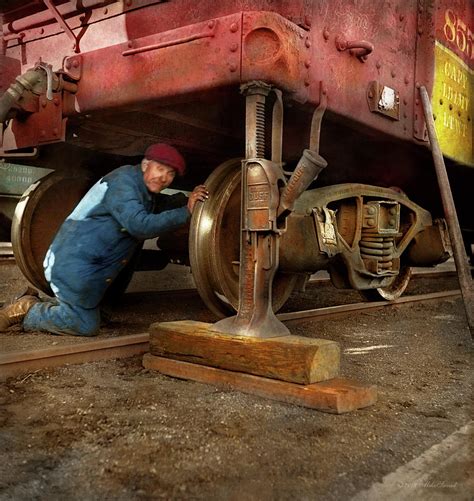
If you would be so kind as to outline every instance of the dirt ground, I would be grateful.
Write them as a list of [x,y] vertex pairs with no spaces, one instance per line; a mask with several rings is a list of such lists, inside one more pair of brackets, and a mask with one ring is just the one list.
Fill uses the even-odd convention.
[[[320,321],[309,321],[288,326],[294,334],[337,340],[343,349],[342,375],[377,385],[380,394],[376,405],[345,415],[327,414],[193,382],[174,379],[143,369],[140,357],[43,370],[11,379],[0,385],[0,451],[0,500],[129,499],[306,499],[342,500],[351,498],[455,432],[472,419],[472,391],[471,342],[460,298],[388,309]],[[143,291],[150,288],[150,275],[136,275],[130,290],[100,336],[144,332],[152,321],[181,319],[214,320],[195,293],[178,302],[175,296]],[[438,478],[426,487],[428,499],[473,499],[472,464],[460,464],[450,478]],[[345,294],[320,284],[291,299],[285,310],[316,307],[360,300],[356,293]],[[43,334],[24,334],[15,329],[0,338],[3,345],[43,346],[67,339]],[[13,265],[0,268],[0,301],[24,283]],[[410,292],[433,291],[444,287],[457,288],[456,279],[438,280],[414,280]],[[161,283],[174,284],[172,279],[161,274]]]

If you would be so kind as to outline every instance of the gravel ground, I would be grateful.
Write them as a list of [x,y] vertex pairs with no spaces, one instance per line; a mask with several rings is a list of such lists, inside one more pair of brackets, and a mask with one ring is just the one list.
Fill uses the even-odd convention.
[[[349,499],[468,423],[472,410],[471,342],[460,298],[388,309],[290,326],[294,334],[336,340],[343,347],[342,375],[379,386],[378,404],[349,414],[336,416],[165,376],[143,369],[140,357],[43,370],[12,379],[0,386],[0,448],[3,452],[0,467],[0,500],[58,499],[207,499]],[[131,291],[100,336],[144,331],[151,321],[189,318],[204,321],[214,321],[197,296],[191,294],[177,304],[176,298],[138,291],[150,278],[142,275],[135,277]],[[327,286],[316,286],[291,299],[286,310],[321,306],[359,300],[356,293],[342,293]],[[436,499],[473,499],[474,485],[468,481],[473,465],[461,464],[457,473],[464,481],[451,484],[444,478],[445,498],[432,486]],[[14,266],[0,267],[0,300],[20,287],[22,280]],[[4,342],[54,343],[66,338],[41,334],[24,334],[15,329],[0,338]],[[413,281],[412,293],[457,287],[455,279]]]

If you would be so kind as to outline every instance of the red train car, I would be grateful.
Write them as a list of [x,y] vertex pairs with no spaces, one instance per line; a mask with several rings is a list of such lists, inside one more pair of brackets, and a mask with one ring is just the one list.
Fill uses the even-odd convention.
[[[7,163],[51,168],[56,171],[24,196],[13,229],[17,259],[29,280],[46,291],[41,262],[53,233],[94,177],[139,158],[148,144],[158,141],[173,143],[185,154],[189,173],[181,189],[206,180],[213,197],[192,219],[188,249],[188,231],[159,241],[167,259],[190,260],[199,291],[211,309],[222,315],[238,307],[240,274],[245,266],[240,249],[240,231],[275,234],[278,242],[268,279],[276,272],[272,296],[275,308],[283,303],[296,285],[317,269],[328,269],[336,286],[356,288],[369,296],[397,297],[408,283],[410,266],[431,266],[447,258],[444,222],[419,90],[422,85],[430,92],[437,133],[446,162],[467,248],[474,242],[470,194],[474,185],[474,166],[472,140],[473,4],[470,0],[401,0],[373,2],[369,0],[225,0],[220,1],[158,0],[7,0],[2,3],[2,51],[0,55],[0,157]],[[307,146],[316,147],[328,164],[308,190],[291,193],[292,174]],[[241,218],[241,171],[247,173]]]

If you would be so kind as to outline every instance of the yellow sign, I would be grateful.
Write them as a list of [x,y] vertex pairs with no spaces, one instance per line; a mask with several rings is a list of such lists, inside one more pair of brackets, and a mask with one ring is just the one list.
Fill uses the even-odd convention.
[[432,104],[435,120],[436,130],[441,148],[445,155],[461,163],[474,166],[473,137],[473,128],[472,124],[474,107],[473,99],[474,95],[474,82],[473,71],[461,58],[436,40],[435,51],[435,80],[432,98]]

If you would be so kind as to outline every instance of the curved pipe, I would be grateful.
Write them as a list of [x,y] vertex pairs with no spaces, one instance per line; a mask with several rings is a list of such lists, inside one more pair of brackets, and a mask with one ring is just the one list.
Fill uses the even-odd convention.
[[5,122],[9,113],[14,106],[19,102],[25,91],[32,91],[38,84],[46,81],[46,73],[41,69],[36,69],[34,70],[29,70],[22,75],[18,76],[6,91],[0,98],[0,123]]
[[358,58],[363,62],[365,61],[368,55],[372,53],[374,49],[374,45],[368,41],[362,40],[353,40],[349,41],[345,40],[343,36],[336,36],[335,42],[337,50],[342,51],[349,50],[350,53]]

